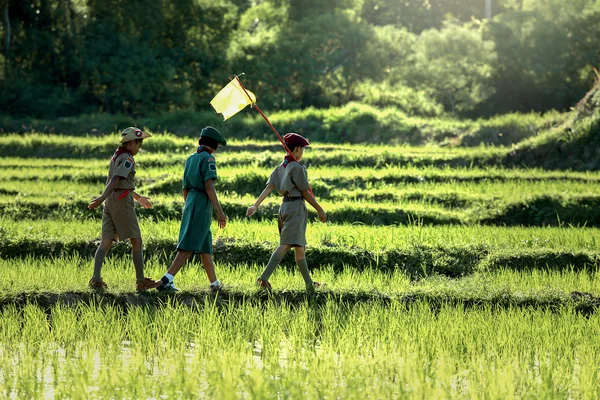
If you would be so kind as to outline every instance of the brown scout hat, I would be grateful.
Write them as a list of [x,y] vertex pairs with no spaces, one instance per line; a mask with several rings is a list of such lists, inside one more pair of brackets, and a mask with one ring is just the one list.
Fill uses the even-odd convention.
[[148,133],[144,132],[138,128],[134,127],[129,127],[125,129],[124,129],[121,134],[121,143],[125,143],[133,140],[140,139],[145,139],[150,137],[152,136]]
[[283,136],[284,141],[286,145],[290,146],[301,147],[306,147],[310,146],[310,145],[309,141],[302,136],[296,133],[287,133],[287,134]]

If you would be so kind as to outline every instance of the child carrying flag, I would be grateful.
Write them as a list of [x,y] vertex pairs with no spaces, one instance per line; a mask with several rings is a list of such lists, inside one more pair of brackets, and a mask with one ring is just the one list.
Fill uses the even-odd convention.
[[143,291],[153,287],[154,281],[144,276],[144,265],[141,234],[134,206],[134,198],[145,208],[153,208],[148,197],[140,196],[134,191],[135,165],[134,156],[139,152],[144,139],[151,137],[151,135],[134,127],[129,127],[121,132],[121,145],[116,151],[110,160],[108,176],[105,189],[102,195],[96,198],[88,205],[89,210],[100,206],[106,199],[102,220],[102,240],[95,254],[93,275],[89,282],[88,286],[93,289],[104,289],[108,287],[101,277],[101,270],[105,256],[114,241],[119,240],[129,239],[132,246],[132,257],[135,269],[137,283],[136,287],[138,291]]
[[310,145],[307,139],[296,133],[289,133],[282,137],[291,154],[285,156],[284,160],[272,173],[265,188],[253,206],[248,207],[246,216],[250,217],[255,214],[262,202],[275,190],[284,197],[278,215],[278,223],[280,238],[280,244],[271,257],[264,271],[257,281],[257,285],[268,290],[272,288],[269,282],[269,278],[288,251],[293,247],[295,252],[295,258],[306,285],[310,290],[321,285],[317,282],[313,282],[305,259],[306,231],[308,215],[305,200],[317,211],[319,219],[323,222],[327,221],[326,213],[316,200],[310,191],[306,170],[304,166],[298,162],[302,157],[305,147]]
[[217,178],[217,167],[213,152],[217,150],[219,144],[226,145],[226,141],[215,128],[208,126],[201,130],[198,150],[186,160],[183,179],[183,193],[185,204],[181,223],[177,248],[178,252],[168,271],[154,286],[159,290],[178,290],[173,282],[175,276],[192,254],[200,252],[202,262],[210,282],[209,290],[214,291],[221,289],[222,285],[216,277],[212,255],[213,251],[212,242],[212,235],[210,229],[213,207],[216,211],[216,216],[219,228],[223,229],[226,225],[226,217],[218,200],[214,186],[214,182]]

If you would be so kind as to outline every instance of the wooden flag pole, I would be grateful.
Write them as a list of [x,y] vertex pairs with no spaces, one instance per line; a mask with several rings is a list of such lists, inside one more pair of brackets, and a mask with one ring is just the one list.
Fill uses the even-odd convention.
[[[265,115],[260,108],[256,102],[253,102],[252,105],[258,112],[263,118],[278,138],[288,154],[295,160],[293,161],[299,162],[293,155],[287,146],[278,132]],[[235,78],[246,95],[252,103],[252,99],[239,79],[237,75],[235,75]]]
[[[252,107],[254,107],[263,118],[275,134],[285,149],[287,153],[292,157],[294,161],[299,162],[292,153],[278,132],[265,115],[260,108],[256,102],[253,102],[252,98],[246,90],[242,83],[239,79],[237,75],[235,75],[235,78],[246,95],[252,103]],[[309,191],[314,198],[314,194],[311,188],[309,186]]]

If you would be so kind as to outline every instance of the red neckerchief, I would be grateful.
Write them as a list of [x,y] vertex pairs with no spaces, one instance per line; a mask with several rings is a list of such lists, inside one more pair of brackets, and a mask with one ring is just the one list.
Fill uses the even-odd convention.
[[111,159],[113,161],[115,161],[119,156],[123,154],[128,153],[130,154],[129,150],[128,150],[124,147],[119,147],[115,152]]
[[286,155],[283,160],[282,164],[284,168],[287,167],[288,164],[293,161],[296,161],[294,157],[290,155]]

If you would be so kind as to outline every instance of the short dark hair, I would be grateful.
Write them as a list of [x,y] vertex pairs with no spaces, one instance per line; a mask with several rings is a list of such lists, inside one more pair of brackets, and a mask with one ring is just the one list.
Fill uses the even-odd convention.
[[125,142],[121,144],[121,147],[126,147],[129,143],[133,142],[138,143],[142,143],[143,141],[143,139],[133,139],[133,140]]
[[218,148],[219,144],[219,142],[214,139],[211,138],[206,136],[201,136],[198,141],[199,145],[205,145],[210,147],[215,150]]
[[296,145],[291,145],[287,143],[285,143],[291,153],[292,152],[297,148],[295,147],[300,147]]

